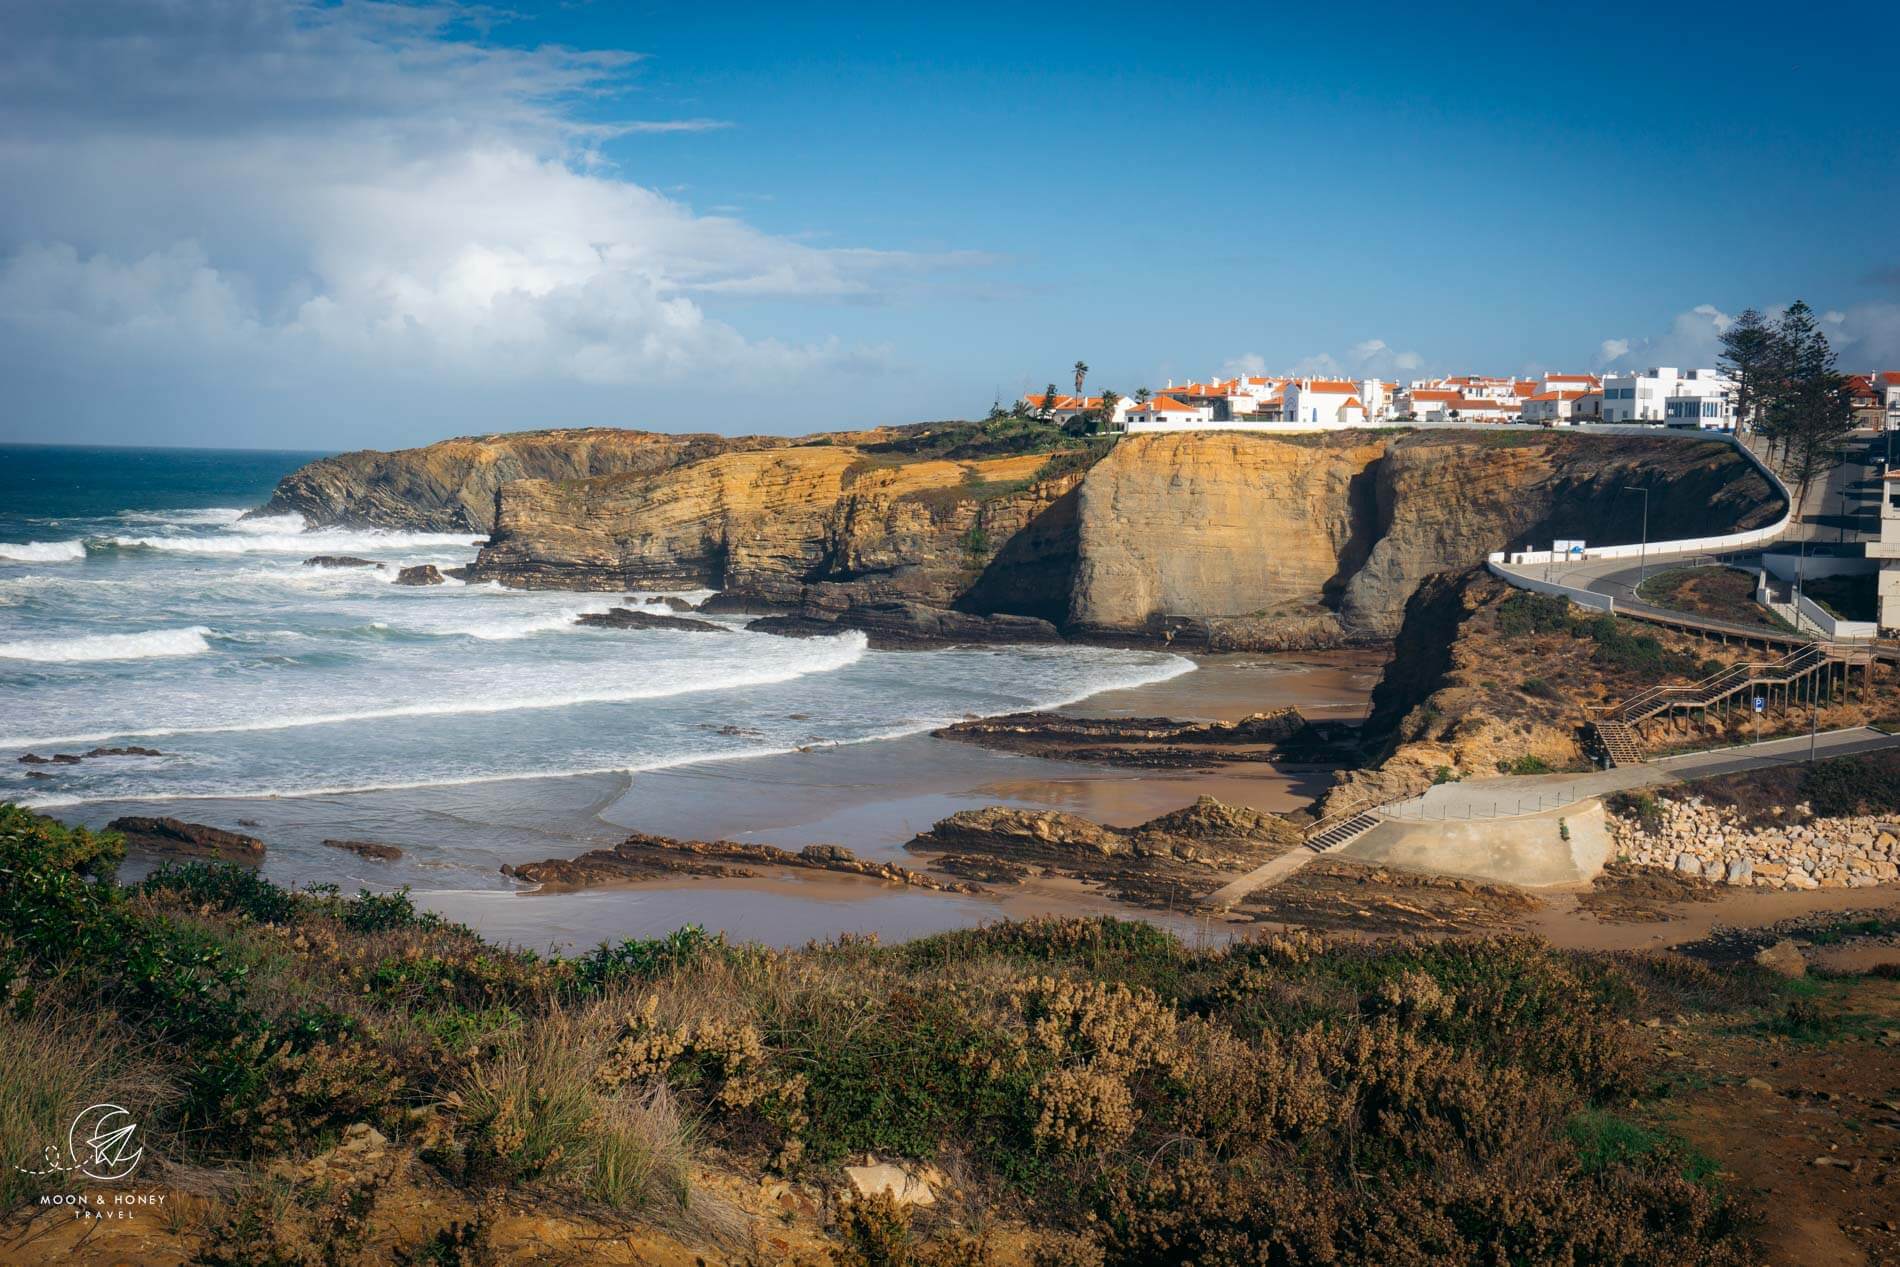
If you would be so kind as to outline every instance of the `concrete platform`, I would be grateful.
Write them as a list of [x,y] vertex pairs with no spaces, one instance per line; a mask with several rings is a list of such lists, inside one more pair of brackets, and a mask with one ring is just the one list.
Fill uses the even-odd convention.
[[1526,887],[1547,887],[1587,883],[1599,873],[1612,853],[1601,800],[1591,800],[1536,814],[1472,820],[1430,821],[1388,820],[1329,856],[1409,870]]

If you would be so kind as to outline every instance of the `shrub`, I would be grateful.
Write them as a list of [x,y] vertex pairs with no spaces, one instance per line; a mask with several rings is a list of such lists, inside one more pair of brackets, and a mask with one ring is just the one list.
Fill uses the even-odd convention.
[[1526,754],[1510,760],[1497,762],[1500,773],[1516,775],[1534,775],[1550,773],[1554,768],[1543,759],[1533,754]]
[[1498,632],[1508,638],[1512,638],[1569,631],[1572,625],[1571,607],[1567,600],[1556,596],[1529,592],[1516,592],[1498,605],[1495,618]]
[[1561,698],[1561,693],[1543,678],[1532,677],[1521,682],[1518,689],[1523,693],[1539,699],[1555,700]]

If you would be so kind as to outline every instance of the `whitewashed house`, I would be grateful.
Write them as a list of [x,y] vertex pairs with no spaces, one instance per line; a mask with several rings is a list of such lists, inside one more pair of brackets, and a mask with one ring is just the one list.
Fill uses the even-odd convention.
[[1735,425],[1735,383],[1715,369],[1680,370],[1674,367],[1655,367],[1643,371],[1605,374],[1602,381],[1602,421],[1606,423],[1640,423],[1709,429],[1729,429]]
[[1554,389],[1533,394],[1523,402],[1521,418],[1525,422],[1550,426],[1571,425],[1596,421],[1600,414],[1602,399],[1601,391],[1582,389]]
[[1189,405],[1165,395],[1157,395],[1143,404],[1133,404],[1125,415],[1125,430],[1131,432],[1192,430],[1211,426],[1215,422],[1212,405],[1199,404]]
[[1366,420],[1365,409],[1358,395],[1358,387],[1354,382],[1317,379],[1303,379],[1290,382],[1284,390],[1283,419],[1289,423],[1327,427],[1347,427],[1364,425]]

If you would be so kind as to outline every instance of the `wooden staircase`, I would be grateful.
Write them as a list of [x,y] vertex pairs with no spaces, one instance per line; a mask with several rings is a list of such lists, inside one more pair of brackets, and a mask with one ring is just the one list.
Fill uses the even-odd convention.
[[1641,764],[1643,760],[1640,740],[1630,723],[1600,719],[1593,723],[1593,729],[1598,745],[1613,767]]
[[1729,705],[1752,708],[1754,696],[1765,695],[1785,706],[1795,688],[1812,682],[1818,676],[1839,668],[1843,674],[1857,666],[1869,666],[1877,652],[1865,644],[1811,642],[1773,660],[1738,664],[1692,683],[1672,684],[1649,688],[1616,705],[1591,710],[1594,735],[1613,766],[1640,764],[1643,760],[1638,724],[1653,718]]

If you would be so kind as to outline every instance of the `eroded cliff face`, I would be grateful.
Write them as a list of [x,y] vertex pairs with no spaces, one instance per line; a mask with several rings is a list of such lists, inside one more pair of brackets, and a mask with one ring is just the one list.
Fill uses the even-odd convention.
[[1491,552],[1572,536],[1595,542],[1634,541],[1639,536],[1642,499],[1623,490],[1649,488],[1651,539],[1739,530],[1772,520],[1781,507],[1765,480],[1726,444],[1682,438],[1469,431],[1401,434],[1345,433],[1310,438],[1224,433],[1135,436],[1096,466],[1080,489],[1077,511],[1077,564],[1068,619],[1072,630],[1098,635],[1164,635],[1188,621],[1221,647],[1267,649],[1389,639],[1397,634],[1407,598],[1432,574],[1479,563]]
[[286,479],[267,510],[298,510],[314,521],[492,532],[472,574],[519,587],[584,589],[721,589],[728,608],[826,615],[856,603],[920,602],[971,613],[1038,616],[1079,637],[1259,650],[1310,648],[1394,638],[1407,600],[1429,575],[1479,564],[1488,553],[1567,537],[1619,543],[1638,539],[1644,501],[1626,489],[1649,489],[1649,535],[1656,540],[1755,527],[1781,512],[1768,483],[1727,445],[1684,437],[1629,437],[1517,431],[1347,432],[1302,437],[1226,432],[1127,437],[1091,467],[1082,453],[955,457],[917,449],[915,429],[792,439],[657,435],[622,431],[566,431],[464,440],[391,454],[353,454],[312,464]]
[[457,438],[412,450],[350,452],[310,463],[283,479],[259,515],[300,513],[311,526],[340,525],[428,531],[488,532],[493,528],[497,493],[505,482],[526,479],[569,480],[620,473],[657,471],[724,451],[780,448],[793,442],[783,437],[728,437],[708,434],[672,435],[607,428],[582,428]]
[[818,443],[760,451],[723,453],[660,471],[571,481],[523,480],[503,486],[494,536],[473,567],[473,576],[528,588],[618,589],[717,589],[741,592],[757,607],[841,608],[851,602],[907,599],[948,606],[975,585],[1000,543],[1013,540],[1079,483],[1081,472],[1038,478],[1050,455],[1030,454],[975,460],[900,460],[850,444]]

